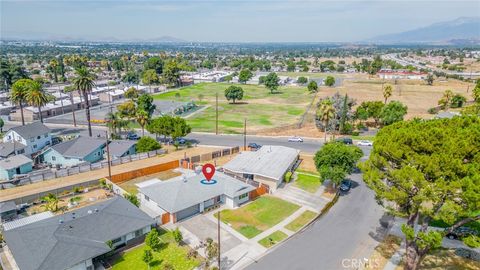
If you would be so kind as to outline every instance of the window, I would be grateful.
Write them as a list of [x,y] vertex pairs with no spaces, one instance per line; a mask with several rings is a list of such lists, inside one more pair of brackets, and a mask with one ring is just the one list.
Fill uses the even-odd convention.
[[56,161],[56,157],[54,156],[53,155],[51,159],[53,160],[51,161]]
[[9,141],[10,139],[11,141],[11,135],[10,135],[7,137]]
[[36,143],[34,146],[33,144],[33,148],[37,148],[37,147]]
[[139,237],[139,236],[143,235],[143,229],[140,229],[134,232],[135,237]]
[[120,237],[112,240],[112,244],[115,244],[122,241],[122,238]]
[[37,139],[40,139],[41,137],[42,136],[37,136]]
[[22,154],[26,152],[24,151],[26,150],[22,149],[18,151],[17,150],[17,154]]
[[239,196],[239,200],[241,200],[247,197],[248,197],[248,193],[244,193],[246,194],[243,194]]

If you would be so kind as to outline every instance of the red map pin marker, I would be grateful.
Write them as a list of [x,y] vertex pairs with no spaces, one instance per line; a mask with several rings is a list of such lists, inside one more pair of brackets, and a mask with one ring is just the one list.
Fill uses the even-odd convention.
[[215,166],[212,164],[208,163],[204,165],[203,164],[202,171],[203,174],[207,180],[208,181],[210,181],[214,175],[215,173]]

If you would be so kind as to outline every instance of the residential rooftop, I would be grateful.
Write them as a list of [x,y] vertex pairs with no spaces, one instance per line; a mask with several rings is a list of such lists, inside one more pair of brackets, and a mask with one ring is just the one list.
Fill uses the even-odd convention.
[[5,240],[19,268],[23,270],[62,270],[67,269],[81,262],[104,254],[111,250],[106,241],[112,240],[155,223],[153,219],[122,197],[118,196],[111,199],[56,216],[48,217],[3,231]]
[[42,123],[39,121],[21,126],[12,127],[10,130],[14,131],[24,138],[27,139],[33,138],[51,132],[51,130]]
[[62,155],[66,157],[77,158],[81,159],[88,155],[106,143],[104,139],[100,139],[88,137],[80,136],[77,138],[60,143],[53,146],[51,148],[56,151]]
[[7,170],[13,169],[28,163],[31,163],[32,161],[31,159],[22,154],[18,154],[20,155],[16,155],[0,160],[0,168]]

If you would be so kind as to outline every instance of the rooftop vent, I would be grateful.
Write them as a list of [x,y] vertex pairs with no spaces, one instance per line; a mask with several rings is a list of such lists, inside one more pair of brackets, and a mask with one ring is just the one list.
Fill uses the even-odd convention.
[[88,210],[87,212],[88,214],[92,214],[94,212],[92,210]]
[[99,212],[99,211],[96,207],[94,210],[95,212]]

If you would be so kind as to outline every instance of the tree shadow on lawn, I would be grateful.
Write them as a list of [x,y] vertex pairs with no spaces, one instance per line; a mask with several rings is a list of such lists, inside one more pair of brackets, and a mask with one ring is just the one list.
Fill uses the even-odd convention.
[[231,102],[227,103],[230,105],[241,105],[250,104],[248,102],[244,101],[236,101],[235,103]]
[[150,264],[150,267],[155,267],[161,265],[163,262],[163,260],[155,259],[157,260],[153,260]]

